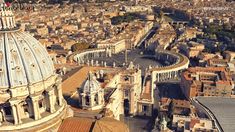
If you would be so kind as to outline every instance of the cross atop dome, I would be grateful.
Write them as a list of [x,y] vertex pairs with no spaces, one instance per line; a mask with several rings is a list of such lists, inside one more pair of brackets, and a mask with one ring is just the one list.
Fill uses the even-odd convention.
[[8,1],[6,4],[4,0],[0,0],[0,31],[6,31],[11,30],[16,28],[15,18],[12,10],[11,4]]

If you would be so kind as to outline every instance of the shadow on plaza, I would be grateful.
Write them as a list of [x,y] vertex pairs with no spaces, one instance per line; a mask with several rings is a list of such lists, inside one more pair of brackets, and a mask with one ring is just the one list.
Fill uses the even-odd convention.
[[120,120],[124,122],[127,126],[128,125],[130,132],[151,132],[151,131],[153,128],[154,123],[155,119],[152,115],[152,117],[146,116],[133,116],[135,117],[121,115],[121,119]]
[[75,108],[80,108],[79,103],[80,105],[79,99],[77,97],[73,98],[72,98],[68,95],[63,95],[65,100],[66,100],[67,104]]
[[161,98],[165,97],[163,98],[179,99],[182,99],[180,100],[186,99],[186,98],[182,92],[182,90],[181,90],[179,82],[169,83],[170,82],[167,82],[163,83],[158,83],[157,85],[159,97]]

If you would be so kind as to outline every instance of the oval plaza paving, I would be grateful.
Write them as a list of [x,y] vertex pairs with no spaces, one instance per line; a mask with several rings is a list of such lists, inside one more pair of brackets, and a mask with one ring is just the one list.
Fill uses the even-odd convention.
[[208,97],[198,97],[195,99],[193,99],[193,102],[200,105],[195,105],[201,110],[206,112],[203,113],[206,113],[208,117],[214,120],[215,122],[215,124],[219,130],[219,131],[230,132],[234,132],[235,130],[235,121],[234,123],[235,116],[235,112],[234,114],[235,108],[235,99],[233,98],[214,97],[206,98]]

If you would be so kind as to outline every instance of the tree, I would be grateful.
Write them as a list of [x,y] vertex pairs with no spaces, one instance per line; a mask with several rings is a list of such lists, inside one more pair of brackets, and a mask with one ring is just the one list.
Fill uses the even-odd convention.
[[127,13],[122,16],[116,16],[111,18],[111,21],[113,25],[117,25],[120,24],[124,22],[128,22],[128,23],[134,20],[138,19],[142,19],[142,16],[138,13]]
[[71,51],[74,52],[81,50],[84,50],[89,48],[89,44],[85,43],[77,43],[71,46]]

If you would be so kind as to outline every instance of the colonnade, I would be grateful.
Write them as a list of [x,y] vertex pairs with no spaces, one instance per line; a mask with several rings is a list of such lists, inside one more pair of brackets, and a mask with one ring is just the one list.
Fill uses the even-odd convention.
[[186,21],[171,21],[173,22],[169,22],[169,24],[174,25],[175,25],[179,26],[180,24],[185,25],[186,25],[190,22]]
[[152,72],[152,78],[156,78],[152,81],[156,82],[154,81],[158,82],[162,82],[167,81],[172,79],[176,79],[180,78],[180,75],[183,70],[188,68],[188,63],[184,64],[186,65],[173,65],[175,66],[171,68],[173,69],[168,69],[167,65],[166,67],[161,67],[157,68],[153,71]]
[[176,55],[169,52],[157,52],[155,56],[156,60],[161,61],[166,61],[170,63],[170,64],[174,64],[177,63],[180,58],[178,58],[180,57]]
[[156,81],[159,82],[166,81],[172,79],[177,79],[179,76],[180,71],[168,71],[170,72],[156,73]]
[[189,62],[188,58],[181,54],[169,51],[158,51],[156,54],[156,59],[161,60],[170,61],[170,65],[161,67],[154,68],[150,69],[151,75],[151,86],[153,90],[155,88],[155,83],[167,81],[173,79],[177,79],[179,78],[181,73],[183,70],[188,68]]
[[111,53],[109,49],[95,49],[93,50],[88,50],[80,53],[74,56],[74,60],[80,65],[81,64],[86,64],[87,62],[92,60],[96,58],[103,57],[111,57]]

